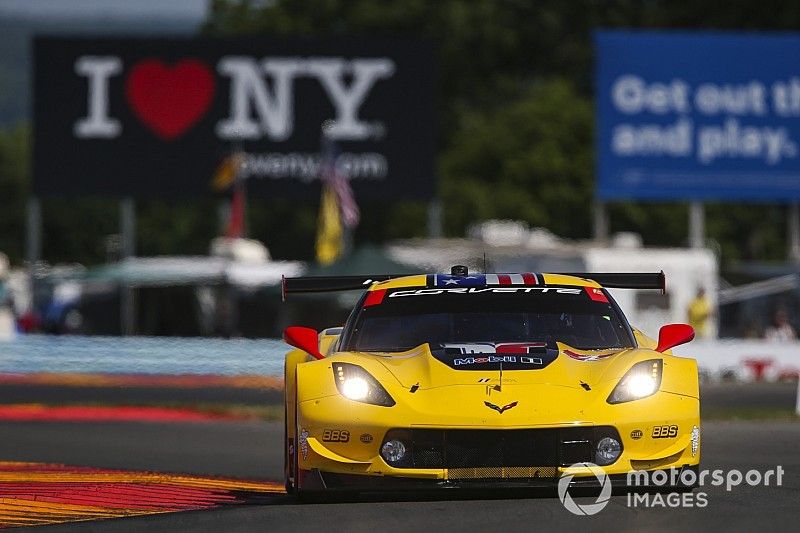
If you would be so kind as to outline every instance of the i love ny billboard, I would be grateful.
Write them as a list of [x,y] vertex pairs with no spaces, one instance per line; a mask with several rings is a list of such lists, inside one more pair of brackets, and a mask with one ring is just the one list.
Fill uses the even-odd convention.
[[[239,177],[247,180],[249,192],[268,197],[316,198],[324,158],[335,157],[337,170],[349,178],[358,198],[430,198],[434,192],[436,66],[431,42],[352,39],[297,40],[188,38],[184,39],[92,39],[47,37],[34,40],[34,193],[41,196],[120,196],[177,198],[212,194],[215,169],[232,153],[243,153]],[[323,127],[336,148],[333,155],[321,153]]]

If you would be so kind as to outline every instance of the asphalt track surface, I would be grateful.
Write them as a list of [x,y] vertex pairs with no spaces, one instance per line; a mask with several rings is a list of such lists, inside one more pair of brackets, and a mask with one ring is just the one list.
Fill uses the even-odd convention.
[[[399,498],[395,496],[332,503],[300,504],[285,495],[273,495],[258,505],[241,506],[43,527],[43,531],[162,531],[381,531],[515,531],[526,530],[563,531],[566,527],[587,530],[626,531],[707,530],[750,531],[767,526],[780,530],[797,530],[797,513],[800,509],[800,421],[770,422],[704,422],[703,427],[703,468],[714,469],[766,470],[781,465],[784,470],[782,487],[741,485],[727,492],[724,487],[708,486],[694,491],[708,494],[706,508],[630,508],[625,495],[613,497],[609,505],[597,515],[578,517],[566,511],[554,493],[496,493],[487,489],[482,493],[429,495]],[[282,476],[281,453],[282,424],[272,422],[223,422],[191,423],[80,423],[0,422],[0,455],[4,460],[50,462],[101,467],[221,475],[258,479],[278,479]],[[580,503],[592,503],[593,497],[575,499]]]

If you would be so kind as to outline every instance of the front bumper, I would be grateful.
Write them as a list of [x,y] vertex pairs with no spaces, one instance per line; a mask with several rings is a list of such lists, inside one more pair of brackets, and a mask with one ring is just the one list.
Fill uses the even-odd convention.
[[[551,492],[557,488],[561,477],[544,477],[532,479],[477,479],[455,480],[428,479],[388,476],[376,476],[323,472],[317,469],[309,471],[300,471],[304,493],[339,492],[343,493],[354,492],[368,493],[373,492],[381,492],[430,491],[455,490],[460,491],[487,490],[541,490]],[[695,475],[691,479],[697,480],[698,465],[687,465],[676,469],[671,481],[665,484],[655,484],[650,481],[655,470],[646,471],[648,483],[641,483],[625,474],[613,474],[608,476],[615,494],[627,492],[655,490],[687,490],[695,487],[697,483],[686,483],[683,473],[688,470],[693,471]],[[576,475],[569,481],[569,488],[592,492],[601,490],[601,483],[595,475],[582,476]]]
[[[524,410],[527,402],[504,414],[497,413],[479,404],[474,410],[481,416],[468,424],[464,417],[447,419],[437,412],[436,418],[400,405],[389,408],[356,403],[337,395],[300,402],[297,417],[297,440],[293,450],[297,455],[298,476],[316,471],[325,479],[335,480],[336,475],[357,476],[356,481],[384,485],[391,480],[419,480],[432,483],[466,483],[499,480],[512,486],[546,484],[566,473],[593,478],[590,472],[569,468],[572,463],[593,462],[591,456],[563,454],[556,457],[532,457],[529,464],[517,460],[512,464],[505,463],[506,455],[493,464],[454,464],[447,461],[390,466],[380,455],[380,447],[391,431],[427,432],[466,431],[490,434],[495,431],[583,431],[594,435],[603,428],[612,428],[622,444],[622,454],[613,464],[600,467],[608,475],[623,475],[635,471],[691,467],[700,464],[699,399],[670,393],[658,393],[652,397],[627,404],[603,405],[597,409],[576,409],[572,417],[559,413],[555,416]],[[496,470],[482,470],[470,476],[469,467],[505,467],[534,469],[528,474],[517,472],[497,478]],[[339,482],[332,481],[325,485],[334,486]],[[462,406],[460,413],[471,412]]]

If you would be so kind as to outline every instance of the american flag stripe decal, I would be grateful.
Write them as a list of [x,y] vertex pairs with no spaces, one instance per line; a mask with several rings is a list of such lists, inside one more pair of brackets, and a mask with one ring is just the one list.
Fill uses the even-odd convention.
[[509,273],[505,274],[472,274],[468,276],[458,276],[443,274],[428,274],[426,280],[427,287],[467,287],[523,285],[527,286],[534,285],[539,285],[544,283],[543,279],[540,274],[532,273]]
[[536,273],[522,273],[520,274],[486,274],[486,281],[488,285],[539,285],[541,278]]

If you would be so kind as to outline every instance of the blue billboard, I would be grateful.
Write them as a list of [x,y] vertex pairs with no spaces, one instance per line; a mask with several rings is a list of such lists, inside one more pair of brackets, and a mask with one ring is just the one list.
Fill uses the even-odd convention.
[[595,35],[597,59],[596,74],[598,171],[597,196],[601,199],[798,201],[800,197],[800,34],[771,34],[682,32],[599,31]]

